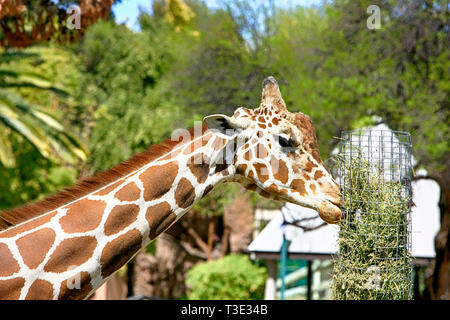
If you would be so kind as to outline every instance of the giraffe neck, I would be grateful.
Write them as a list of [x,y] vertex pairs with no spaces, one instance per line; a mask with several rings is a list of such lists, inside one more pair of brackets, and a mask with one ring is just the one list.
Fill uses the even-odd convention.
[[208,132],[201,137],[174,149],[167,154],[144,166],[131,174],[116,181],[79,199],[29,221],[0,232],[0,298],[15,299],[83,299],[90,295],[139,251],[176,221],[215,186],[220,182],[232,179],[235,172],[233,165],[228,165],[223,158],[233,158],[233,150],[227,147],[230,140],[219,138]]

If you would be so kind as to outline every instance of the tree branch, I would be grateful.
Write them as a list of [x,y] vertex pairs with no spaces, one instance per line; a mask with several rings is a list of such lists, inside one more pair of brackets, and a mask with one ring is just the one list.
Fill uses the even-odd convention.
[[210,251],[208,246],[207,243],[204,242],[198,234],[192,227],[188,227],[187,231],[189,235],[193,238],[195,242],[202,250],[205,254],[208,261],[209,260],[211,259],[211,251]]
[[165,233],[164,233],[159,236],[161,238],[166,238],[166,240],[171,240],[176,242],[181,248],[183,250],[189,255],[198,258],[202,260],[207,260],[206,256],[202,251],[191,246],[189,243],[177,238],[172,235]]
[[[304,221],[305,220],[301,219],[293,222],[284,222],[283,225],[291,225],[300,228],[305,232],[307,232],[311,231],[316,230],[327,225],[327,223],[323,222],[322,224],[312,227],[306,227],[296,224],[300,221]],[[309,220],[311,220],[308,218],[304,218]]]
[[225,227],[223,232],[222,239],[221,257],[225,256],[228,250],[229,243],[229,239],[230,229],[227,227]]

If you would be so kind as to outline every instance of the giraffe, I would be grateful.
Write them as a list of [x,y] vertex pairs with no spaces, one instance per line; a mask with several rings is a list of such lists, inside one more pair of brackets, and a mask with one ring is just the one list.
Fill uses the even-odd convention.
[[337,223],[341,217],[339,187],[321,161],[312,120],[301,112],[291,113],[287,110],[275,78],[271,77],[264,80],[260,107],[253,109],[238,107],[232,116],[218,114],[205,117],[202,125],[194,128],[180,138],[169,139],[92,178],[85,179],[77,184],[42,201],[0,213],[0,299],[86,299],[110,277],[144,247],[173,224],[199,200],[220,183],[235,181],[267,198],[290,202],[317,210],[320,217],[328,223]]

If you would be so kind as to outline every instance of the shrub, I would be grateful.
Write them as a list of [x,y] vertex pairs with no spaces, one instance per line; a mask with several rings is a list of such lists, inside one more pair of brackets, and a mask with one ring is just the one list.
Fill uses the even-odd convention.
[[267,276],[265,268],[254,265],[246,255],[242,255],[232,254],[217,260],[198,264],[189,271],[187,277],[187,284],[190,289],[187,296],[188,299],[196,300],[219,299],[223,300],[227,299],[236,300],[263,299],[265,281]]

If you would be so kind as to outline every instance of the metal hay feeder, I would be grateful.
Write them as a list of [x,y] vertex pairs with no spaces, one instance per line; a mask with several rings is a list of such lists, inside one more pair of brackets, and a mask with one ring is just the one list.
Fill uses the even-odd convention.
[[344,217],[340,223],[339,241],[339,252],[334,264],[333,291],[335,299],[411,299],[412,294],[411,246],[411,228],[410,217],[412,201],[411,179],[412,175],[411,152],[411,135],[406,132],[383,130],[354,130],[342,132],[339,150],[339,175],[337,179],[340,185],[344,204],[343,213]]

